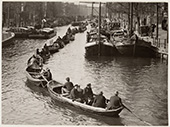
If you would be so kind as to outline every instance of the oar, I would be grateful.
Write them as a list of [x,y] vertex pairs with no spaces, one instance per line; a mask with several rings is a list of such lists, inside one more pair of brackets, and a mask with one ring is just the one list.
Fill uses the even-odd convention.
[[150,126],[154,126],[153,125],[145,121],[140,118],[135,114],[128,108],[126,107],[128,106],[123,105],[124,107],[125,108],[137,118],[141,121]]
[[[40,74],[47,83],[49,83],[49,82],[43,74]],[[44,89],[46,86],[45,84],[44,86],[42,82],[42,85]]]

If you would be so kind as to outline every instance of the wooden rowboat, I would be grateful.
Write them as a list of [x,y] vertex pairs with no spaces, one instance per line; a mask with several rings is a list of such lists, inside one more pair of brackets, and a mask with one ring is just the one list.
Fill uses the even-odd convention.
[[49,50],[49,51],[51,54],[55,53],[59,51],[59,46],[57,45],[53,45],[55,44],[48,46]]
[[61,91],[61,89],[63,85],[57,82],[58,81],[50,80],[52,81],[48,82],[47,86],[48,92],[49,90],[50,95],[55,101],[63,103],[71,106],[76,108],[77,109],[81,109],[81,110],[93,113],[100,115],[108,116],[112,116],[114,117],[118,116],[121,111],[122,111],[124,107],[120,107],[116,109],[111,110],[107,110],[103,108],[95,107],[85,104],[75,101],[71,101],[73,100],[66,97],[62,96]]
[[27,80],[30,84],[41,87],[45,87],[47,83],[45,79],[41,79],[40,77],[41,77],[40,73],[34,72],[28,72],[26,68],[26,74]]

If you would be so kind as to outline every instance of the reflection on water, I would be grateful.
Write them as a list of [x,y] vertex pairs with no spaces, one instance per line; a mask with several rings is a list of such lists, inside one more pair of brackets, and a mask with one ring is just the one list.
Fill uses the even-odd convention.
[[[96,94],[102,90],[107,98],[114,94],[114,90],[118,90],[123,101],[132,111],[135,114],[143,120],[155,125],[168,125],[167,98],[168,93],[167,88],[167,72],[168,68],[166,63],[164,63],[158,59],[144,58],[116,57],[99,57],[85,58],[84,55],[85,51],[84,46],[85,45],[86,33],[80,33],[75,36],[75,41],[72,42],[50,58],[44,66],[50,68],[54,79],[60,82],[64,83],[67,76],[71,78],[72,82],[80,84],[83,89],[87,83],[91,82],[93,90]],[[126,109],[121,112],[119,118],[111,118],[97,115],[73,109],[72,107],[68,107],[60,103],[54,102],[50,97],[47,91],[41,88],[33,86],[26,82],[26,77],[24,72],[26,67],[26,63],[28,59],[35,51],[35,49],[43,46],[45,40],[19,40],[14,40],[11,45],[2,49],[2,123],[6,124],[49,125],[147,125],[138,119],[126,110]],[[61,36],[66,32],[66,27],[57,28],[57,34]]]

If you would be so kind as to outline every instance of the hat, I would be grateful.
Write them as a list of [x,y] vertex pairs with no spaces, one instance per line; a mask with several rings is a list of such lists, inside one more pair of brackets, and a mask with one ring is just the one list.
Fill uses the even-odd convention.
[[71,79],[68,77],[65,79],[68,81]]
[[88,83],[87,86],[91,86],[91,83]]
[[75,85],[74,87],[78,87],[80,85],[76,84]]
[[118,95],[120,93],[117,91],[115,91],[115,95]]
[[101,90],[100,95],[103,95],[103,91],[102,92]]

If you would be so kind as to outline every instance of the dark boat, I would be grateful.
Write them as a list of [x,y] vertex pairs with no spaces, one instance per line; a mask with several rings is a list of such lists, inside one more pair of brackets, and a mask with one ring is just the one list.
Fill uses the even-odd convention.
[[88,32],[87,35],[87,42],[85,46],[86,52],[86,56],[110,56],[114,55],[114,54],[116,50],[115,46],[113,44],[108,37],[101,35],[102,34],[101,25],[101,1],[99,4],[99,15],[98,26],[99,26],[98,28],[92,27],[93,28],[88,35]]
[[113,44],[107,39],[107,37],[101,35],[100,38],[100,42],[97,34],[95,35],[89,35],[91,36],[89,42],[86,43],[85,48],[86,52],[86,56],[99,56],[97,55],[102,56],[110,56],[114,55],[115,48]]
[[118,35],[117,37],[113,37],[115,38],[115,45],[118,50],[120,53],[121,54],[125,56],[129,56],[144,57],[158,57],[159,55],[159,51],[158,53],[159,49],[157,47],[152,45],[153,38],[150,37],[146,34],[141,34],[141,35],[137,33],[134,34],[136,35],[134,35],[130,38],[124,37],[124,35]]
[[10,44],[11,40],[15,37],[15,34],[12,32],[7,32],[3,31],[2,34],[2,46],[6,46],[6,45]]
[[65,45],[69,43],[71,41],[67,39],[62,39],[62,41],[63,41]]
[[55,53],[59,51],[59,46],[56,46],[52,45],[47,47],[49,47],[49,51],[51,55],[52,54]]
[[15,34],[15,38],[28,38],[28,36],[30,33],[28,28],[22,27],[12,27],[7,31],[9,32],[13,32]]
[[66,33],[62,38],[62,42],[63,41],[65,45],[69,43],[70,41],[70,34]]
[[14,33],[15,34],[15,38],[22,38],[37,39],[48,39],[53,37],[56,36],[56,32],[52,29],[50,28],[36,29],[33,27],[34,28],[30,27],[13,27],[9,29],[9,31]]
[[48,39],[53,37],[56,36],[56,31],[55,33],[54,29],[50,28],[44,28],[42,29],[34,31],[36,32],[31,32],[28,36],[28,38],[35,39],[33,38],[38,39]]
[[59,51],[60,47],[58,43],[54,43],[48,46],[48,47],[50,54],[51,54],[55,53]]
[[100,115],[104,116],[117,117],[121,111],[122,111],[124,107],[120,107],[116,109],[110,110],[106,110],[105,108],[101,108],[92,106],[85,104],[75,101],[73,101],[70,99],[66,97],[62,96],[61,91],[61,89],[63,85],[53,80],[52,79],[49,83],[48,81],[47,88],[51,96],[55,101],[60,102],[64,104],[69,105],[76,108],[76,109],[80,109],[87,112],[91,112],[91,113]]

